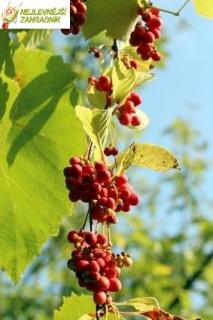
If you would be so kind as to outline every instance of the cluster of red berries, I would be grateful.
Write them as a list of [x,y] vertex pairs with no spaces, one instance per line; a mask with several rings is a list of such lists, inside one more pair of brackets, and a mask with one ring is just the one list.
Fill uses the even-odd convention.
[[134,31],[131,33],[130,42],[131,46],[137,47],[137,53],[142,57],[140,58],[147,61],[150,57],[153,61],[157,61],[161,60],[161,54],[157,50],[154,43],[155,40],[160,38],[161,34],[162,21],[160,17],[160,10],[156,8],[152,7],[146,10],[139,8],[139,15],[141,16],[141,20],[137,24]]
[[117,148],[113,147],[107,147],[104,149],[104,153],[107,157],[110,156],[117,156],[118,154],[119,153]]
[[81,0],[71,0],[70,3],[70,28],[68,29],[62,29],[61,31],[64,35],[68,35],[73,34],[75,35],[79,33],[80,31],[80,27],[85,23],[86,17],[87,7],[83,1]]
[[92,219],[102,222],[113,223],[117,223],[117,218],[114,212],[121,212],[119,211],[130,212],[131,206],[135,206],[139,204],[139,198],[138,194],[134,192],[130,184],[126,175],[122,174],[114,177],[112,171],[102,162],[98,162],[92,163],[91,161],[76,157],[72,157],[70,161],[71,166],[64,169],[64,174],[66,178],[66,186],[69,191],[69,199],[73,202],[81,201],[86,203],[90,203],[91,209],[91,215]]
[[120,123],[125,126],[131,125],[132,126],[137,126],[141,124],[141,120],[139,116],[136,113],[136,107],[137,107],[142,103],[142,99],[141,98],[136,92],[132,92],[127,98],[125,102],[118,108],[118,118]]
[[117,255],[113,254],[110,247],[107,243],[106,235],[102,234],[96,234],[92,232],[80,231],[79,233],[75,231],[70,231],[68,235],[68,241],[73,244],[75,248],[71,254],[71,258],[68,262],[68,268],[75,272],[75,274],[78,280],[79,286],[83,287],[90,291],[94,292],[93,296],[94,302],[98,305],[112,304],[112,299],[109,292],[118,292],[123,288],[119,278],[121,271],[120,269],[124,266],[128,267],[132,265],[132,260],[128,254],[124,253]]
[[95,85],[95,88],[99,91],[112,92],[112,83],[111,79],[107,76],[105,75],[101,75],[98,79],[92,76],[90,76],[88,80],[89,84],[94,85]]

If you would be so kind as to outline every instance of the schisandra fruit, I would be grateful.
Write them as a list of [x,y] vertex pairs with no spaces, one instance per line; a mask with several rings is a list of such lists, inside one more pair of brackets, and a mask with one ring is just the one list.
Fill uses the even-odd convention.
[[68,234],[68,241],[74,245],[74,249],[71,253],[71,258],[68,262],[68,268],[75,272],[79,285],[94,293],[93,296],[94,302],[99,305],[111,304],[112,300],[109,292],[118,292],[122,290],[122,285],[119,279],[122,267],[128,267],[132,265],[132,260],[126,252],[119,255],[113,254],[110,247],[107,242],[107,237],[103,234],[96,234],[93,232],[79,231],[81,232],[71,231]]

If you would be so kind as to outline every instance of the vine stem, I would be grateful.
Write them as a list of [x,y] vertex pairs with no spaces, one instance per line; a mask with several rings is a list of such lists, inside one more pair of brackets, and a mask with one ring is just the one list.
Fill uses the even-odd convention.
[[80,231],[84,230],[85,227],[87,223],[88,218],[90,213],[90,209],[88,209],[85,219],[84,223],[79,232],[82,232]]
[[112,245],[111,238],[111,234],[109,225],[107,223],[107,236],[108,246],[111,247]]
[[99,315],[98,313],[99,309],[98,305],[96,305],[96,320],[100,320]]
[[186,0],[182,5],[176,12],[161,8],[158,7],[159,10],[166,13],[171,14],[175,16],[179,16],[181,12],[185,7],[191,0]]

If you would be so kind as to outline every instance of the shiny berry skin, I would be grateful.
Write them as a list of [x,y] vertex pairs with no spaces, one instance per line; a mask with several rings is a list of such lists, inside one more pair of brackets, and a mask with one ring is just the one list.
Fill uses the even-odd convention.
[[108,290],[110,286],[110,282],[108,278],[104,276],[102,276],[98,279],[97,283],[97,286],[100,291],[106,291]]
[[102,305],[106,303],[107,301],[107,297],[105,292],[103,291],[98,291],[94,293],[93,297],[94,303],[98,305]]
[[141,124],[141,122],[140,117],[139,117],[136,115],[135,114],[132,118],[131,123],[132,126],[137,126]]
[[68,234],[67,238],[70,243],[75,243],[79,241],[79,236],[77,232],[75,231],[70,231]]
[[139,95],[138,93],[134,92],[133,91],[130,95],[129,99],[133,102],[134,106],[138,106],[142,103],[142,99]]
[[132,117],[131,114],[130,114],[126,112],[122,112],[119,118],[119,121],[122,125],[127,126],[131,124]]
[[122,285],[120,281],[116,278],[110,278],[110,282],[109,291],[113,292],[117,292],[121,291],[122,287]]
[[88,244],[92,245],[96,244],[97,240],[97,236],[92,232],[87,232],[85,235],[85,240],[87,243]]

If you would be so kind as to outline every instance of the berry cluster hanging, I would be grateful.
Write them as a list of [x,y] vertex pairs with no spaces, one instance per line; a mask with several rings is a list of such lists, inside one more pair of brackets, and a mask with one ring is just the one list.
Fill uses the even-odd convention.
[[[73,230],[68,233],[68,241],[72,244],[71,257],[68,262],[68,268],[74,272],[80,286],[92,292],[94,301],[97,306],[97,310],[107,305],[111,305],[112,301],[111,293],[121,291],[122,285],[119,279],[122,267],[130,267],[132,264],[132,260],[128,253],[124,253],[116,254],[112,252],[112,245],[110,235],[110,225],[118,223],[118,216],[119,212],[130,212],[133,206],[137,206],[140,201],[139,196],[133,189],[125,174],[117,172],[117,160],[120,155],[112,140],[109,145],[104,145],[101,151],[101,161],[94,161],[91,152],[87,152],[85,157],[71,157],[69,166],[64,169],[65,181],[69,194],[70,201],[74,203],[79,201],[88,204],[86,216],[84,223],[80,231]],[[89,86],[88,90],[92,89],[102,95],[105,102],[105,109],[113,109],[112,115],[116,116],[121,125],[126,126],[137,127],[141,125],[142,121],[138,114],[138,109],[142,102],[142,98],[137,93],[133,91],[126,95],[125,99],[119,101],[114,98],[113,83],[111,73],[102,74],[98,77],[90,76],[88,80]],[[159,10],[153,7],[146,9],[138,9],[139,20],[131,34],[129,42],[131,46],[136,47],[136,53],[143,60],[151,59],[158,62],[162,57],[157,50],[154,43],[160,36],[162,23]],[[61,30],[66,35],[79,33],[80,27],[85,21],[87,8],[85,4],[82,0],[71,0],[70,7],[70,29]],[[138,69],[139,63],[135,58],[123,57],[122,60],[127,69]],[[88,53],[93,53],[96,58],[100,58],[102,55],[101,51],[95,47],[91,47]],[[108,157],[113,156],[114,164],[108,164]],[[102,233],[99,232],[98,225],[102,225]],[[91,151],[91,140],[87,148]],[[89,230],[86,230],[87,225],[89,225]]]

